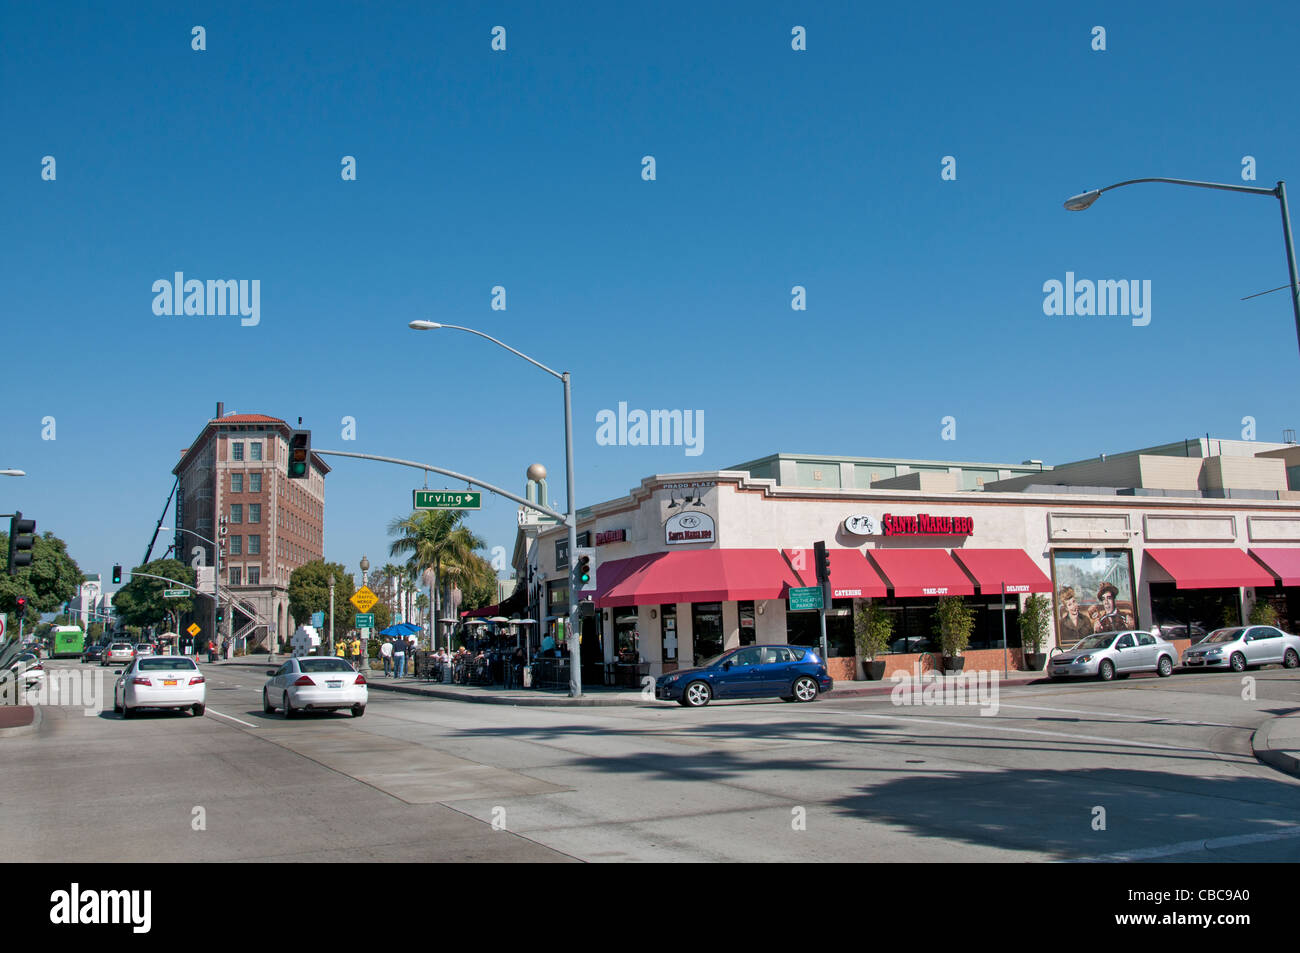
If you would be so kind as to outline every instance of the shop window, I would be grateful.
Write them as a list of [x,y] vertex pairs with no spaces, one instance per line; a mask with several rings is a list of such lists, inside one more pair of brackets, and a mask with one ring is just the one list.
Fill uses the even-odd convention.
[[694,603],[692,607],[692,619],[694,654],[694,663],[697,667],[705,661],[722,653],[724,641],[721,603]]
[[609,610],[614,613],[615,650],[618,662],[640,662],[640,650],[638,624],[638,615],[635,607]]
[[739,645],[744,646],[753,645],[756,641],[756,626],[755,605],[754,601],[742,601],[738,603],[739,615]]
[[678,656],[676,604],[660,606],[662,650],[661,658],[666,662],[671,662],[675,664]]
[[1149,585],[1154,622],[1164,639],[1188,639],[1198,641],[1214,629],[1242,624],[1239,592],[1236,588],[1190,589],[1177,589],[1174,583],[1153,583]]

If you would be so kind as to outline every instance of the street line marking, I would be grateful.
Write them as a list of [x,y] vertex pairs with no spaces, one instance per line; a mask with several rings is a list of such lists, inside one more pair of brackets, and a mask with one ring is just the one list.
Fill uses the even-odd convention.
[[1227,724],[1177,720],[1167,718],[1156,715],[1137,715],[1097,710],[1090,711],[1038,706],[1030,706],[1000,703],[999,708],[1006,708],[1043,711],[1122,718],[1154,722],[1167,725],[1212,727],[1225,728],[1237,728],[1242,727]]
[[1300,836],[1300,826],[1292,826],[1269,832],[1196,840],[1093,857],[1072,859],[1065,862],[1073,863],[1097,863],[1130,862],[1187,853],[1260,843]]
[[[1097,742],[1110,745],[1191,752],[1202,754],[1207,753],[1200,748],[1159,744],[1097,736],[995,725],[986,721],[975,723],[949,721],[927,717],[910,719],[915,723],[942,725],[976,729],[989,730]],[[819,709],[825,712],[849,715],[855,717],[883,719],[897,721],[910,720],[904,715],[877,715],[829,709]]]
[[206,708],[207,713],[213,714],[236,722],[251,728],[258,727],[255,725],[241,720],[217,711],[211,708]]

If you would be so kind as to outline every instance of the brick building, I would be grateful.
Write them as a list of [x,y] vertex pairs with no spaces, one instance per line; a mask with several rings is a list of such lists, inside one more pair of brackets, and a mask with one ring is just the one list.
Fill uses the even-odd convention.
[[216,415],[185,451],[173,472],[178,478],[175,519],[175,552],[190,565],[202,553],[203,565],[214,566],[213,539],[220,542],[220,579],[223,603],[232,606],[227,632],[248,637],[250,645],[264,644],[269,633],[287,639],[296,625],[288,610],[288,585],[291,572],[305,563],[323,558],[324,478],[331,468],[317,455],[312,454],[309,480],[287,479],[288,441],[292,428],[282,419],[259,414],[224,414],[224,405],[218,402]]

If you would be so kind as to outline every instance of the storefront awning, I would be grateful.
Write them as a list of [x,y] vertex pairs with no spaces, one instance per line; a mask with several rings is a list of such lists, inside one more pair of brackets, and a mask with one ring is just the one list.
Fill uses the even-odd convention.
[[[861,552],[855,549],[828,549],[831,576],[832,598],[879,598],[887,595],[887,585],[875,568],[866,559]],[[807,587],[818,585],[813,548],[783,550],[784,555],[800,579],[800,585]]]
[[1174,579],[1177,589],[1213,588],[1233,588],[1241,586],[1271,586],[1276,584],[1273,576],[1243,551],[1235,548],[1205,548],[1149,549],[1144,552]]
[[[780,598],[788,586],[797,586],[801,583],[777,550],[715,549],[656,553],[597,565],[598,594],[595,603],[602,607],[613,607],[691,602],[713,602]],[[608,589],[602,575],[608,571],[617,573],[616,580]]]
[[1249,552],[1280,580],[1281,586],[1300,586],[1300,549],[1252,548]]
[[882,572],[896,597],[971,595],[975,594],[975,586],[946,549],[873,549],[868,551],[868,556]]
[[460,615],[462,619],[473,618],[484,618],[499,615],[500,604],[495,604],[478,609],[461,612]]
[[1023,550],[1013,549],[954,549],[951,554],[977,582],[983,595],[996,595],[1001,593],[1003,584],[1007,593],[1046,593],[1051,591],[1051,581]]

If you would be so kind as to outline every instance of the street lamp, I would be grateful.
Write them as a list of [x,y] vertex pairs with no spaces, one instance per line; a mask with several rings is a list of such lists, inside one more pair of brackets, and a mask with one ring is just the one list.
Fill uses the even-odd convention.
[[[564,403],[566,459],[566,472],[568,544],[569,562],[571,568],[576,557],[577,541],[572,429],[571,386],[570,373],[556,371],[489,335],[475,329],[422,320],[409,321],[409,327],[416,330],[450,329],[463,331],[486,339],[518,356],[561,381],[563,385]],[[579,611],[577,595],[571,579],[569,589],[569,619],[567,630],[570,652],[570,695],[576,698],[581,697],[582,692],[578,628]]]
[[1128,180],[1073,196],[1064,202],[1065,210],[1080,211],[1088,209],[1104,192],[1127,185],[1150,182],[1155,182],[1260,195],[1268,195],[1277,198],[1280,204],[1284,242],[1290,278],[1290,286],[1297,336],[1297,341],[1300,346],[1300,279],[1297,275],[1297,267],[1286,195],[1285,182],[1280,180],[1274,189],[1160,177]]

